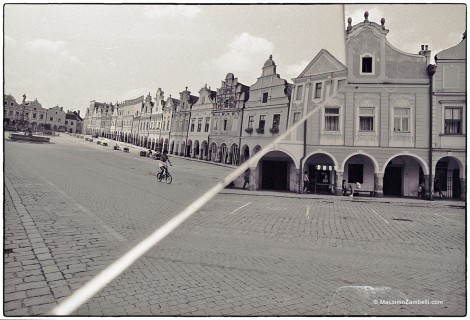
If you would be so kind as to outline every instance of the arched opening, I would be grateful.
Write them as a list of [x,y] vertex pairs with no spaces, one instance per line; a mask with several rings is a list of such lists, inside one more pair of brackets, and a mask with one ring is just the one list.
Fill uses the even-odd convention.
[[258,145],[254,147],[253,150],[252,154],[253,156],[257,153],[262,149],[261,146]]
[[248,145],[244,145],[242,148],[240,160],[240,163],[242,163],[246,161],[250,158],[249,147]]
[[229,160],[228,158],[229,163],[233,164],[234,165],[238,165],[240,160],[239,149],[238,145],[236,144],[232,144],[230,148],[229,155]]
[[217,161],[217,146],[215,142],[214,142],[210,145],[209,152],[209,158],[208,160],[215,162]]
[[[434,187],[435,197],[439,197],[436,185],[437,184],[442,193],[444,197],[449,198],[459,199],[463,196],[462,192],[464,183],[465,183],[464,178],[461,178],[462,169],[460,163],[457,159],[453,157],[448,156],[440,159],[437,163],[435,168],[435,172]],[[439,181],[435,180],[439,178]]]
[[200,159],[207,160],[208,156],[208,143],[205,141],[204,140],[201,144],[200,151]]
[[219,161],[217,161],[225,164],[228,163],[229,154],[227,145],[224,143],[222,143],[220,147],[219,154]]
[[[303,171],[307,171],[308,176],[310,181],[309,186],[307,191],[317,194],[333,194],[336,187],[336,173],[335,160],[330,156],[324,153],[317,153],[313,154],[306,159],[303,167]],[[303,172],[301,174],[303,177]]]
[[[354,186],[358,181],[361,185],[361,189],[364,190],[373,192],[377,191],[382,192],[381,186],[376,185],[375,176],[377,168],[376,167],[373,159],[366,155],[362,154],[355,154],[348,158],[343,164],[343,176],[342,178],[346,183],[349,188],[354,188]],[[338,181],[342,185],[342,181]]]
[[[386,165],[384,172],[383,183],[383,192],[384,196],[408,196],[417,197],[418,193],[418,187],[421,181],[425,181],[428,177],[424,171],[421,162],[416,158],[410,155],[399,155],[390,160]],[[427,181],[425,186],[428,186]]]
[[296,191],[297,177],[294,162],[290,156],[281,151],[270,151],[259,160],[257,168],[257,171],[255,175],[259,180],[255,182],[255,186],[258,185],[260,189],[265,190],[288,191]]
[[172,141],[170,147],[170,151],[169,149],[170,154],[173,154],[174,146],[174,141]]

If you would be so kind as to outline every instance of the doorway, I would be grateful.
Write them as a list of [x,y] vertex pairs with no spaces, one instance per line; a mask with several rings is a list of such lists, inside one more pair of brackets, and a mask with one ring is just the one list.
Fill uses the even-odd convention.
[[263,160],[262,163],[262,190],[269,190],[288,191],[288,161],[281,161]]
[[385,169],[383,190],[384,195],[395,196],[401,196],[402,194],[402,168],[400,167],[395,167],[387,166],[386,171]]

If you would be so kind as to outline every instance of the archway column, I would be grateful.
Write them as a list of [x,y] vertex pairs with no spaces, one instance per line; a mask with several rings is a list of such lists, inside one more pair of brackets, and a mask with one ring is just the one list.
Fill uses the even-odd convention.
[[335,196],[342,196],[342,188],[343,172],[337,171],[336,170],[335,179],[335,188],[334,192]]
[[466,200],[466,178],[460,178],[460,183],[461,187],[460,192],[460,199],[465,200]]
[[425,194],[425,198],[429,200],[433,200],[434,196],[434,191],[433,193],[434,185],[432,182],[432,188],[433,189],[429,190],[430,180],[430,176],[428,175],[424,175],[425,186],[426,190]]
[[374,173],[374,185],[375,197],[379,198],[383,198],[384,197],[383,190],[383,184],[384,174],[382,173]]

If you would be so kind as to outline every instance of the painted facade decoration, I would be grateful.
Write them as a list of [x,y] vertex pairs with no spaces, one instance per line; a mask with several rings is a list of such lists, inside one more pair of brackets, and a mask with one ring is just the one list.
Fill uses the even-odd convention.
[[228,73],[224,81],[222,81],[221,88],[217,89],[216,101],[216,105],[212,112],[212,130],[209,139],[209,157],[210,161],[218,162],[235,165],[239,165],[239,154],[240,138],[243,120],[243,112],[249,97],[249,87],[238,82],[238,78],[235,78],[232,73]]
[[209,155],[208,148],[209,137],[211,130],[211,119],[212,111],[216,106],[216,92],[211,90],[206,84],[204,87],[199,90],[199,98],[196,103],[192,106],[190,124],[189,123],[188,141],[188,145],[190,145],[190,153],[186,156],[199,159],[208,160]]

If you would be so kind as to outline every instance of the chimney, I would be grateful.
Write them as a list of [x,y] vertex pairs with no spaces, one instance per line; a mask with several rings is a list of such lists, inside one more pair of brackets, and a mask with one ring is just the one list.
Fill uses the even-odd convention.
[[77,112],[80,117],[80,110],[77,111]]
[[426,65],[429,65],[431,61],[431,50],[428,50],[428,45],[421,45],[421,50],[419,51],[419,55],[422,55],[426,57]]

